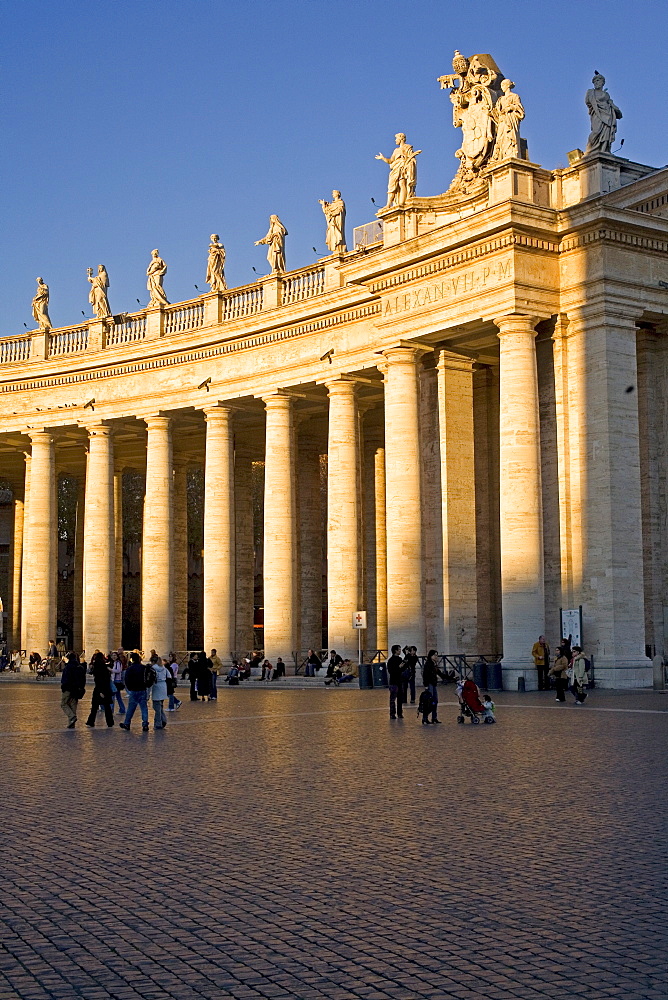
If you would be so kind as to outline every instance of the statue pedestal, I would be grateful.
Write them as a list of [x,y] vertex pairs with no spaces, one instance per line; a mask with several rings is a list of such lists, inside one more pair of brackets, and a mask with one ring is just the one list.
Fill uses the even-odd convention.
[[518,158],[509,158],[483,171],[489,183],[488,204],[493,205],[513,198],[523,202],[551,208],[551,185],[553,173],[544,169],[538,165]]
[[282,276],[277,274],[271,274],[262,280],[263,290],[263,302],[262,306],[263,310],[275,308],[282,304],[282,287],[283,285]]
[[383,242],[385,247],[393,246],[418,235],[418,210],[409,204],[401,208],[395,207],[379,211],[376,216],[383,221]]
[[204,325],[205,327],[218,325],[221,321],[222,317],[222,295],[216,292],[203,295],[204,313]]
[[161,307],[146,310],[146,340],[159,339],[163,336],[164,328],[164,313]]

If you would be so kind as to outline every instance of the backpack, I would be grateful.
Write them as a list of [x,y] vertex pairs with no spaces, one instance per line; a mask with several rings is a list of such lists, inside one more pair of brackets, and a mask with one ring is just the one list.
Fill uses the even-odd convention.
[[432,709],[432,695],[428,690],[424,690],[420,695],[417,710],[417,715],[422,714],[425,719]]
[[145,687],[148,688],[152,687],[157,681],[157,674],[153,666],[149,664],[145,666],[144,679]]

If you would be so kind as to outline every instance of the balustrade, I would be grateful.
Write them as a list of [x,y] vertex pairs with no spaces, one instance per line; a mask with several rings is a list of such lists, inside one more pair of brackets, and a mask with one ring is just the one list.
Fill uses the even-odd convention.
[[[147,313],[143,311],[135,314],[122,313],[117,316],[113,324],[105,325],[104,343],[100,345],[99,338],[89,339],[89,324],[50,330],[47,335],[46,357],[54,357],[91,350],[95,350],[144,341],[147,336]],[[278,298],[279,304],[288,305],[325,292],[325,267],[315,265],[301,271],[280,275]],[[255,283],[225,292],[222,296],[222,322],[246,318],[260,313],[271,304],[264,295],[263,283]],[[204,299],[199,298],[165,308],[162,315],[162,328],[164,336],[198,330],[211,320],[206,318]],[[0,364],[26,361],[43,354],[33,355],[32,341],[33,333],[13,338],[0,338]]]
[[287,276],[283,279],[282,300],[283,305],[303,300],[322,293],[325,288],[325,271],[323,267],[316,267],[291,276]]
[[233,291],[225,295],[223,301],[223,321],[241,318],[258,313],[262,310],[263,302],[263,286],[254,284]]
[[49,335],[48,355],[52,356],[68,354],[86,350],[88,345],[88,326],[79,326],[71,328],[61,329]]
[[164,319],[164,334],[168,335],[197,329],[203,326],[204,320],[204,305],[202,300],[195,300],[187,303],[171,307],[165,310]]
[[111,347],[119,344],[136,342],[145,339],[146,335],[146,316],[143,312],[143,314],[129,315],[121,321],[116,323],[107,331],[106,338],[106,346]]
[[32,339],[30,335],[25,335],[15,338],[0,339],[0,364],[15,362],[25,361],[30,358],[32,345]]

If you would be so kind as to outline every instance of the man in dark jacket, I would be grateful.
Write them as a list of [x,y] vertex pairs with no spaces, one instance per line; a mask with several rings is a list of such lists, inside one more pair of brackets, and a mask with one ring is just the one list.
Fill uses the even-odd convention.
[[104,708],[106,723],[109,728],[114,726],[111,684],[111,673],[105,656],[101,651],[96,650],[91,660],[91,669],[94,679],[94,687],[89,717],[86,721],[86,726],[93,728],[95,724],[96,715],[100,705]]
[[148,713],[147,689],[152,686],[153,679],[148,668],[142,663],[141,656],[137,653],[130,653],[130,661],[125,673],[125,683],[128,694],[128,700],[125,718],[120,724],[120,728],[130,731],[130,723],[136,709],[139,705],[142,719],[142,730],[147,732],[149,728]]
[[86,677],[85,667],[80,664],[76,653],[70,653],[67,657],[67,661],[61,677],[61,707],[68,720],[67,729],[72,729],[76,726],[78,701],[85,695]]
[[402,670],[402,704],[406,704],[408,699],[408,692],[410,688],[410,703],[415,705],[416,695],[416,667],[419,661],[416,646],[404,647],[404,660]]
[[387,668],[390,697],[390,719],[403,718],[403,711],[401,691],[402,691],[402,672],[404,662],[400,654],[401,650],[400,645],[393,645],[391,649],[391,655],[387,662]]

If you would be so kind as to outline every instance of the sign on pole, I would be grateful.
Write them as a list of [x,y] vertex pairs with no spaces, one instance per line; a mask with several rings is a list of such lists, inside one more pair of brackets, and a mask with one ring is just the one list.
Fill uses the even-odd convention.
[[356,611],[353,615],[352,623],[354,628],[358,630],[358,662],[361,663],[362,655],[361,631],[367,628],[367,611]]

